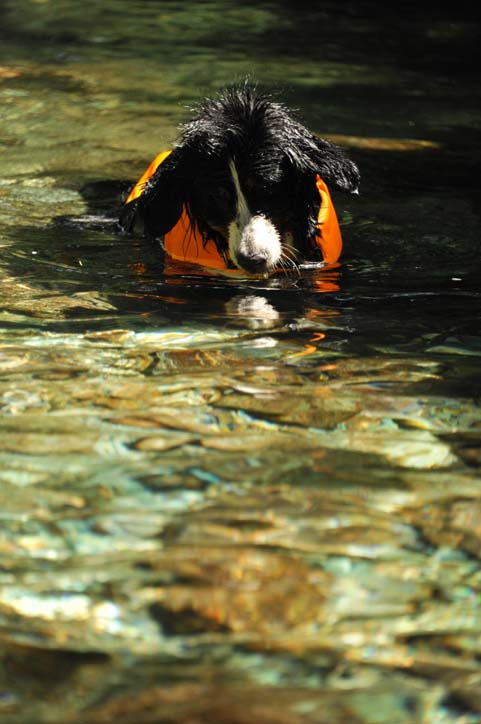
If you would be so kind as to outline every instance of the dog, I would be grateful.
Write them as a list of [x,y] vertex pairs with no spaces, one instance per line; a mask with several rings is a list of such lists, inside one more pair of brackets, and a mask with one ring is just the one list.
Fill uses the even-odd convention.
[[[247,83],[225,89],[217,98],[203,100],[191,121],[184,125],[174,149],[157,157],[129,195],[120,215],[120,226],[128,232],[136,231],[155,239],[164,239],[166,251],[175,257],[211,266],[239,269],[250,275],[268,276],[277,269],[293,268],[304,262],[337,261],[342,244],[328,187],[357,194],[360,176],[357,166],[338,146],[309,132],[284,105],[259,92],[254,85]],[[332,226],[335,243],[327,239],[327,227]],[[331,209],[331,220],[324,215]],[[220,264],[208,263],[216,258]],[[176,229],[175,240],[170,239]]]

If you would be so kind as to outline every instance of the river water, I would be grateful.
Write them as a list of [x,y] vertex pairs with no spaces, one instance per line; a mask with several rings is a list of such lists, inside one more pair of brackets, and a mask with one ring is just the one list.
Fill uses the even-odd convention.
[[[236,2],[13,0],[0,5],[0,294],[0,716],[5,724],[370,724],[471,724],[481,721],[481,412],[480,168],[479,18],[476,10],[405,7],[401,15],[377,3]],[[311,130],[341,143],[360,166],[363,178],[360,197],[335,197],[346,248],[339,269],[311,270],[261,281],[216,274],[164,260],[155,245],[120,235],[114,225],[120,195],[161,149],[169,147],[190,105],[247,74],[298,110]]]

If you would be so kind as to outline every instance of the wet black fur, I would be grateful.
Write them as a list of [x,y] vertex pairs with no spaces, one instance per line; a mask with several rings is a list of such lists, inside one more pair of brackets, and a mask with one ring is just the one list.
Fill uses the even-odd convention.
[[140,197],[126,206],[121,215],[121,225],[128,230],[139,229],[149,237],[160,238],[172,228],[180,217],[184,205],[192,223],[196,224],[205,241],[213,238],[220,253],[227,253],[227,242],[223,231],[235,217],[237,205],[228,161],[234,160],[243,192],[253,213],[261,213],[272,221],[280,233],[291,232],[293,245],[301,258],[308,260],[319,260],[320,251],[315,241],[320,198],[314,182],[317,174],[331,187],[355,193],[359,182],[359,170],[339,147],[310,133],[283,105],[258,92],[254,86],[247,84],[226,89],[217,99],[206,99],[198,108],[192,120],[185,125],[173,151],[147,183]]

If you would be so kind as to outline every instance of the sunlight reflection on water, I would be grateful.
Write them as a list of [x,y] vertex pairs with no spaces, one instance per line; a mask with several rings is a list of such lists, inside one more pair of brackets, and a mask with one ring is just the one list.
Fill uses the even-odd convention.
[[[348,7],[340,15],[334,3],[292,10],[287,2],[240,6],[234,2],[61,4],[22,0],[2,8],[0,72],[2,171],[0,181],[1,285],[0,376],[1,621],[0,712],[5,723],[192,722],[282,724],[477,722],[481,721],[480,610],[480,394],[479,191],[475,186],[478,79],[448,66],[446,46],[461,63],[476,53],[472,21],[409,13],[393,22],[388,10]],[[118,235],[113,221],[119,197],[158,149],[170,145],[188,104],[250,71],[269,89],[287,85],[285,102],[301,107],[312,129],[347,144],[363,169],[362,197],[337,200],[346,251],[339,269],[312,268],[266,280],[233,278],[161,259],[158,247]],[[401,31],[410,33],[412,53],[405,55]]]

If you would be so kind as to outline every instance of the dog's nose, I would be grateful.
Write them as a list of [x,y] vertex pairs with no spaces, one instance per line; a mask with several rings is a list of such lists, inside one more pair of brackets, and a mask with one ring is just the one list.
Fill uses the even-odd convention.
[[252,254],[245,254],[241,252],[237,252],[237,262],[239,266],[249,273],[260,273],[265,271],[268,258],[267,252],[259,252]]

